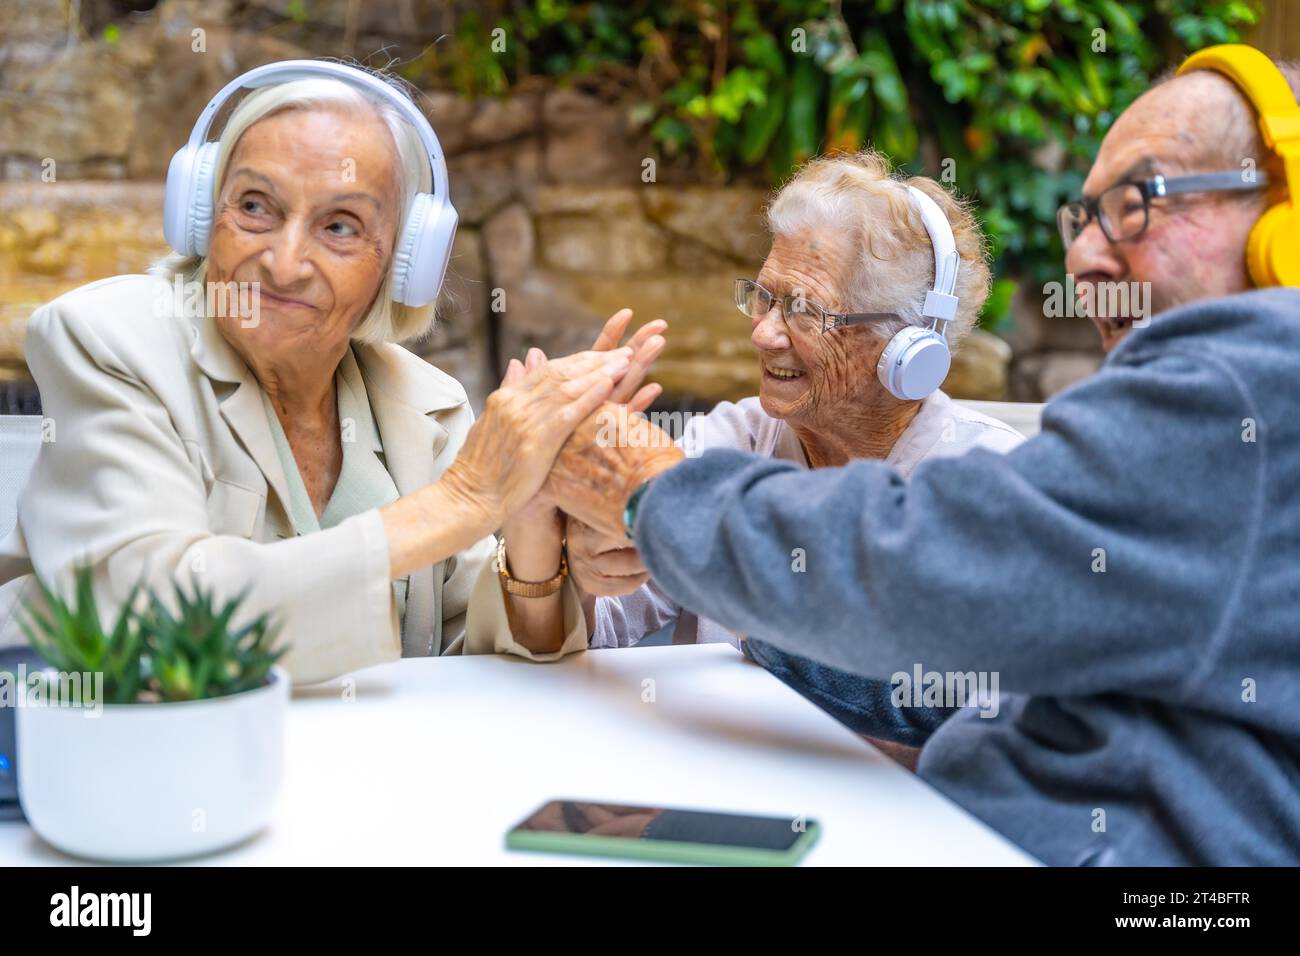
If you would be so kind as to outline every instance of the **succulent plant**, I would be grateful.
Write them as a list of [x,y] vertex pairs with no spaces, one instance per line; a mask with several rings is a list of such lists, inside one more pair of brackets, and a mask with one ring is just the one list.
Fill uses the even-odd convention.
[[198,590],[190,597],[178,585],[175,590],[177,610],[175,614],[151,593],[149,607],[137,619],[143,639],[150,689],[167,702],[221,697],[260,687],[266,683],[271,669],[285,651],[269,649],[275,633],[266,614],[237,629],[230,626],[242,598],[235,598],[217,607],[212,595]]
[[136,610],[141,584],[134,586],[110,630],[105,631],[96,600],[89,568],[75,570],[73,595],[66,600],[38,578],[44,606],[27,605],[22,625],[34,650],[55,670],[65,673],[103,673],[103,703],[119,704],[186,701],[222,697],[263,686],[285,649],[272,650],[274,631],[266,614],[237,629],[230,625],[244,596],[217,605],[212,594],[197,587],[191,596],[178,584],[174,584],[175,613],[151,590],[146,607]]
[[105,632],[96,601],[90,569],[80,568],[74,574],[73,598],[66,601],[37,577],[37,582],[44,600],[43,607],[26,604],[27,619],[20,622],[33,648],[52,668],[63,673],[103,673],[103,703],[130,703],[136,700],[146,682],[141,660],[143,648],[140,633],[134,623],[132,610],[139,588],[133,588],[110,630]]

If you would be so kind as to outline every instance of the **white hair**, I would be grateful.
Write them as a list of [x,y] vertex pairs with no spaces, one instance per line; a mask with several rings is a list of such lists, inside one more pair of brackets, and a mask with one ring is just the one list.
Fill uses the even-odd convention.
[[960,262],[955,290],[960,300],[955,318],[947,324],[946,337],[954,347],[977,322],[991,284],[982,231],[964,204],[933,180],[921,176],[905,180],[893,176],[887,159],[871,149],[854,154],[838,154],[811,160],[777,193],[766,211],[771,234],[788,237],[810,234],[847,236],[860,253],[853,275],[842,278],[849,311],[897,313],[900,321],[877,327],[888,336],[910,325],[930,324],[921,314],[926,293],[934,284],[934,250],[915,204],[905,188],[913,185],[935,200],[951,224]]
[[[286,110],[319,108],[351,110],[372,110],[386,125],[394,142],[400,168],[400,213],[395,237],[401,237],[413,195],[431,190],[432,178],[427,153],[417,131],[394,105],[341,79],[309,78],[259,88],[248,94],[234,109],[220,136],[218,156],[214,172],[212,202],[215,209],[229,158],[242,135],[258,121]],[[371,344],[400,341],[426,334],[434,322],[434,306],[413,308],[391,300],[391,268],[384,278],[372,303],[352,334],[352,340]],[[207,257],[172,254],[156,262],[149,270],[150,274],[202,283],[206,281]],[[405,96],[406,92],[386,75],[375,73]]]

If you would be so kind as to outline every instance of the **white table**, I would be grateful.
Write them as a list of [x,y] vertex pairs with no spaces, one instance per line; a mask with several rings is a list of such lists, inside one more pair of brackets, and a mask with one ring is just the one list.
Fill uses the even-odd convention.
[[[199,862],[221,864],[580,864],[606,861],[505,851],[506,830],[547,799],[568,798],[805,817],[821,821],[823,836],[805,862],[826,865],[917,864],[1030,865],[1034,860],[906,771],[726,644],[598,650],[545,666],[503,656],[406,660],[353,674],[355,697],[345,700],[342,681],[296,691],[289,715],[286,785],[270,828],[242,845]],[[46,845],[22,823],[0,823],[0,866],[76,862]]]

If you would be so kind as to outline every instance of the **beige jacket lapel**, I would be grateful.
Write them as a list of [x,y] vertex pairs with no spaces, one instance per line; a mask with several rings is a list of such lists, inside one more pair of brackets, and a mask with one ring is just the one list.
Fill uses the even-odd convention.
[[289,514],[289,498],[287,480],[277,452],[266,413],[261,387],[247,365],[221,334],[214,321],[201,315],[194,320],[195,336],[191,354],[198,367],[213,381],[237,387],[213,390],[219,396],[219,407],[222,416],[263,475],[285,515]]
[[[355,350],[381,439],[387,466],[400,495],[407,495],[435,481],[453,457],[449,452],[442,460],[450,433],[434,416],[464,404],[464,395],[448,387],[425,362],[397,345],[357,345]],[[226,386],[218,389],[220,412],[266,480],[285,516],[289,514],[288,485],[268,422],[260,386],[255,377],[209,318],[194,319],[195,337],[191,353],[198,367],[211,379]],[[403,634],[403,656],[421,656],[441,653],[441,585],[444,578],[444,564],[411,575]]]
[[[454,457],[450,453],[444,454],[450,433],[435,417],[438,413],[464,404],[464,396],[447,387],[421,359],[397,345],[366,346],[357,344],[356,353],[383,446],[387,467],[401,496],[410,494],[434,482]],[[403,634],[403,656],[438,655],[442,649],[441,586],[445,576],[444,562],[411,575]]]

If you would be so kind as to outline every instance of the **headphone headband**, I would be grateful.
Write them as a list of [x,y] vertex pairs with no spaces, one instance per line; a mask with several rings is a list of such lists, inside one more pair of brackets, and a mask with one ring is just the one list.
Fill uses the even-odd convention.
[[1194,70],[1211,70],[1230,80],[1250,102],[1258,114],[1258,128],[1265,144],[1282,162],[1288,195],[1286,199],[1266,210],[1254,226],[1247,240],[1246,259],[1252,280],[1260,287],[1273,285],[1300,286],[1300,106],[1284,75],[1265,53],[1244,44],[1221,44],[1201,50],[1187,58],[1177,71],[1179,77]]
[[385,81],[361,69],[344,64],[318,60],[287,60],[260,66],[232,80],[215,95],[199,115],[188,141],[190,148],[196,149],[205,143],[212,124],[224,104],[239,90],[261,88],[284,82],[314,78],[333,78],[378,95],[401,111],[416,130],[425,149],[431,169],[433,195],[445,201],[449,199],[449,183],[445,160],[437,137],[427,118],[411,99]]
[[208,253],[214,210],[215,178],[220,146],[206,139],[218,113],[236,91],[304,79],[323,78],[338,80],[396,107],[415,129],[427,155],[431,174],[431,192],[418,192],[408,200],[392,253],[390,298],[397,303],[419,309],[436,300],[448,265],[459,219],[450,198],[448,174],[441,146],[427,118],[405,93],[364,70],[331,61],[291,60],[259,66],[227,83],[209,102],[196,121],[187,144],[178,149],[168,167],[164,207],[164,233],[171,246],[182,256],[202,256]]
[[[919,401],[938,389],[947,375],[951,364],[951,353],[946,337],[946,324],[955,318],[958,302],[955,292],[959,258],[951,225],[939,205],[928,195],[914,186],[904,184],[908,195],[920,216],[933,250],[935,267],[934,281],[925,299],[921,314],[930,322],[925,326],[909,325],[894,335],[881,351],[876,370],[878,380],[889,393],[900,400]],[[945,323],[944,331],[940,331],[940,322]]]
[[913,186],[906,185],[908,192],[918,210],[932,246],[935,263],[934,285],[927,294],[922,313],[925,317],[946,322],[955,318],[957,302],[955,291],[959,259],[950,223],[938,204],[927,194]]
[[1260,132],[1266,146],[1282,158],[1287,175],[1290,198],[1293,205],[1299,202],[1300,182],[1300,107],[1285,78],[1275,64],[1261,51],[1243,44],[1222,44],[1201,50],[1187,58],[1177,71],[1179,76],[1191,71],[1207,70],[1219,73],[1234,83],[1256,110]]
[[1259,115],[1260,130],[1267,146],[1276,151],[1281,144],[1291,141],[1300,141],[1300,107],[1285,78],[1268,56],[1256,49],[1242,44],[1222,44],[1204,49],[1188,57],[1178,69],[1177,75],[1198,70],[1212,70],[1231,80],[1253,105]]

